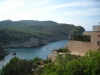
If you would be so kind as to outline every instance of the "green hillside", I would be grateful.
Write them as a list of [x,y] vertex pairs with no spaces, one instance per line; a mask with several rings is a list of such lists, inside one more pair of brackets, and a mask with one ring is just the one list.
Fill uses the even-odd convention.
[[[75,25],[65,24],[59,24],[55,22],[51,21],[43,21],[27,20],[13,21],[9,20],[3,20],[5,21],[0,21],[0,42],[4,44],[6,44],[12,41],[23,42],[23,41],[27,41],[31,38],[34,37],[32,38],[37,38],[41,40],[42,39],[47,39],[51,37],[53,38],[56,37],[58,38],[63,37],[68,37],[77,27]],[[82,28],[81,34],[84,30],[85,31],[83,27],[80,26],[81,30]]]

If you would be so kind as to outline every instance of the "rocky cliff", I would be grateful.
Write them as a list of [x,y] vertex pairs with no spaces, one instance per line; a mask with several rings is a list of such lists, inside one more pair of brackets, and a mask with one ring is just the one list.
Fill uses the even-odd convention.
[[51,37],[47,39],[31,38],[30,39],[29,41],[19,42],[11,42],[7,44],[6,43],[3,47],[9,48],[7,47],[14,47],[12,48],[16,47],[18,48],[19,47],[27,47],[25,48],[32,47],[36,47],[40,46],[45,45],[49,42],[61,40],[67,39],[67,37],[58,37],[60,38],[56,37]]
[[1,59],[5,56],[9,54],[0,47],[0,59]]

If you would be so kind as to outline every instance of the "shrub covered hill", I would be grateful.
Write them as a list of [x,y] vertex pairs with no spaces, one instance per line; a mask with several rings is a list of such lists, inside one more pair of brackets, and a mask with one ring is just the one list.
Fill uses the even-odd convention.
[[4,46],[5,47],[34,47],[46,44],[49,42],[54,41],[65,39],[69,39],[67,38],[69,37],[71,33],[75,33],[80,34],[84,31],[86,30],[83,27],[79,26],[77,26],[69,24],[60,24],[53,21],[43,21],[27,20],[14,21],[8,20],[3,20],[5,21],[0,21],[0,44],[1,42]]

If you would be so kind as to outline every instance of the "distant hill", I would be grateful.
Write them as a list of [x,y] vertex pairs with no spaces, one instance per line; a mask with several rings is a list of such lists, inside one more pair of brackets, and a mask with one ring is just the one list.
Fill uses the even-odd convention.
[[[77,29],[79,30],[81,29],[81,33],[80,32],[80,31],[78,31],[77,34],[79,33],[80,35],[85,30],[84,28],[80,26],[80,28],[77,28],[77,26],[68,24],[60,24],[53,21],[43,21],[27,20],[13,21],[9,20],[3,20],[5,21],[0,21],[0,42],[4,44],[4,45],[9,44],[12,42],[17,42],[18,45],[18,43],[24,43],[26,41],[32,41],[33,38],[33,40],[36,39],[34,40],[38,39],[39,46],[40,45],[42,45],[41,41],[44,42],[44,40],[47,42],[59,40],[63,39],[67,39],[69,36],[70,35],[74,32],[72,31],[76,31]],[[24,46],[21,44],[22,48]]]
[[4,27],[8,27],[17,26],[15,25],[22,27],[20,26],[24,26],[31,25],[29,26],[33,25],[32,26],[36,25],[45,26],[54,25],[58,25],[58,23],[51,21],[43,21],[29,20],[23,20],[17,21],[7,20],[3,20],[5,21],[0,21],[0,27],[4,28],[2,27],[6,28]]

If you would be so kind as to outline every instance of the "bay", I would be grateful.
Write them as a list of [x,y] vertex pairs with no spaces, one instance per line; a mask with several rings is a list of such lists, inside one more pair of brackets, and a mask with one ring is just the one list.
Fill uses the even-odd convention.
[[[37,56],[45,60],[46,58],[47,60],[47,56],[52,52],[50,51],[61,48],[66,47],[66,46],[68,42],[68,40],[60,40],[62,41],[51,42],[44,46],[32,48],[11,48],[7,50],[9,52],[9,56],[8,54],[1,62],[2,62],[2,65],[0,65],[1,66],[5,64],[5,63],[9,62],[10,59],[14,57],[13,53],[16,52],[16,55],[15,56],[21,59],[26,59],[30,60],[31,59],[35,59],[33,58]],[[4,64],[3,63],[4,61]]]

